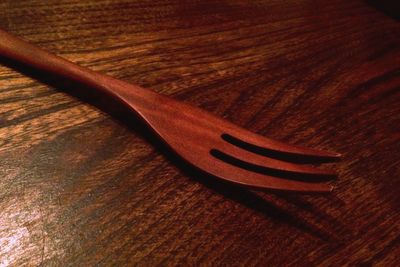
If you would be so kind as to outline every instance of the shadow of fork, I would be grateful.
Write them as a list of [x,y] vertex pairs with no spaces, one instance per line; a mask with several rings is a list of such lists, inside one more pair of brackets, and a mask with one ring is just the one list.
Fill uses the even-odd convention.
[[[183,160],[166,146],[136,115],[113,99],[104,94],[80,84],[61,77],[54,76],[50,76],[40,71],[36,70],[14,61],[0,57],[0,62],[10,68],[14,69],[23,74],[60,91],[67,93],[80,101],[88,103],[111,116],[115,121],[131,130],[153,145],[159,151],[171,162],[180,168],[181,171],[187,176],[229,199],[234,201],[261,214],[268,219],[273,219],[297,228],[302,231],[325,241],[338,241],[337,237],[329,231],[322,229],[316,225],[310,223],[289,211],[283,209],[271,201],[265,199],[257,193],[236,185],[216,179],[212,176],[192,166]],[[285,198],[284,193],[279,193],[279,196]],[[310,178],[305,176],[304,181]]]

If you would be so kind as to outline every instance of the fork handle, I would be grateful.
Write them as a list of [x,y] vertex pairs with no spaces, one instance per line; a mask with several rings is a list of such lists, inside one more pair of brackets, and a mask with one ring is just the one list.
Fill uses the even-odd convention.
[[153,94],[148,90],[143,89],[140,87],[135,85],[129,84],[106,75],[101,74],[80,66],[60,57],[50,53],[11,34],[5,31],[0,29],[0,56],[6,57],[37,69],[63,77],[78,82],[106,93],[118,99],[123,100],[128,97],[130,98],[130,102],[132,102],[132,98],[138,98],[146,94]]

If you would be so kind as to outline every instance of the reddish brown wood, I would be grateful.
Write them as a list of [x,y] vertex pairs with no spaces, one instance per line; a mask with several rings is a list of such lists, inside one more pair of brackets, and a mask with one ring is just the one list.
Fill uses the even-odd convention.
[[[253,188],[298,191],[324,192],[333,190],[331,186],[325,183],[313,183],[290,180],[272,176],[268,170],[272,170],[275,176],[282,174],[287,177],[287,173],[295,173],[300,176],[308,175],[332,177],[336,175],[331,171],[317,169],[313,167],[291,163],[276,159],[266,158],[258,153],[241,148],[225,140],[223,136],[231,136],[254,147],[295,157],[304,158],[310,157],[316,160],[334,160],[340,158],[339,154],[289,145],[257,135],[216,117],[205,111],[139,87],[89,70],[45,51],[18,38],[0,29],[0,55],[4,56],[50,73],[76,81],[106,93],[122,103],[141,116],[146,122],[162,139],[170,147],[181,157],[194,166],[210,174],[228,181]],[[267,170],[267,174],[253,171],[252,167]]]
[[[0,265],[25,266],[399,266],[400,244],[400,138],[400,22],[383,12],[382,4],[389,1],[337,0],[184,1],[180,0],[1,0],[0,5],[0,27],[82,66],[172,97],[199,107],[259,134],[290,143],[344,152],[343,161],[333,166],[340,176],[334,183],[337,188],[328,194],[316,195],[254,191],[224,183],[187,167],[167,150],[130,111],[83,86],[1,59],[0,70]],[[391,7],[392,14],[400,9]]]

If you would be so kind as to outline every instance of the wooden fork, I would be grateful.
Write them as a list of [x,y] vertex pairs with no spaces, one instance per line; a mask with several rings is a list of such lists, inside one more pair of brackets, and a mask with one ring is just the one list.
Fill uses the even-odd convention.
[[51,54],[4,31],[0,30],[0,55],[52,74],[59,75],[103,92],[118,100],[142,117],[145,121],[164,142],[182,158],[198,168],[212,175],[237,184],[254,188],[314,192],[326,192],[332,190],[332,186],[325,182],[312,182],[289,179],[292,174],[305,178],[312,176],[333,178],[336,174],[331,171],[318,169],[307,165],[302,165],[287,161],[288,158],[323,160],[337,160],[341,154],[294,146],[266,138],[246,130],[200,109],[157,93],[87,69],[55,55]]

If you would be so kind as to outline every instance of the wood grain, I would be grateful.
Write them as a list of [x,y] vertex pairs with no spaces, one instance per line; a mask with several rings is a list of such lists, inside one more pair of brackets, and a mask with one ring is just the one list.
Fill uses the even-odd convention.
[[76,85],[35,72],[1,59],[0,84],[0,264],[13,266],[170,265],[273,265],[364,265],[397,266],[400,249],[399,209],[400,117],[400,26],[397,20],[364,1],[182,1],[84,1],[68,0],[46,1],[5,1],[0,2],[0,26],[71,60],[93,69],[155,90],[203,108],[258,133],[288,142],[341,152],[346,158],[336,167],[340,175],[334,192],[327,196],[317,196],[253,192],[224,184],[196,173],[178,163],[131,115]]

